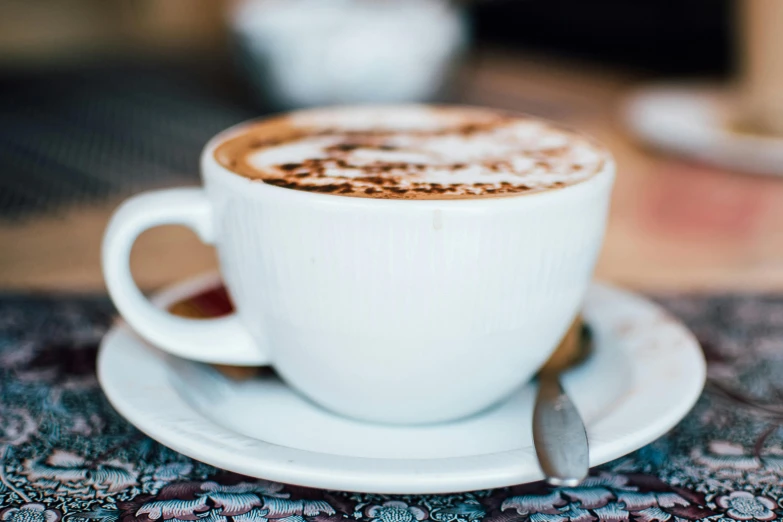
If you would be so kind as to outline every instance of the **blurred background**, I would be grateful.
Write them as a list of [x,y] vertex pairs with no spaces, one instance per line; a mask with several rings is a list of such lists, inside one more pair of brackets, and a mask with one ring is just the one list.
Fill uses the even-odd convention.
[[[783,0],[547,0],[113,0],[3,0],[0,11],[0,290],[103,292],[99,261],[100,240],[110,213],[122,199],[143,189],[198,184],[199,149],[214,133],[243,120],[293,108],[338,103],[432,101],[476,104],[521,111],[566,123],[598,137],[616,154],[619,170],[607,240],[598,270],[599,278],[646,291],[783,290],[783,74]],[[140,287],[150,290],[216,267],[214,254],[190,233],[172,226],[146,232],[134,250],[133,265]]]

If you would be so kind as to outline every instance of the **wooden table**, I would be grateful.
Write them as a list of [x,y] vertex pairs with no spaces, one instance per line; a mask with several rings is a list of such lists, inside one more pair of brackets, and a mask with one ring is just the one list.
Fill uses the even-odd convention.
[[[632,142],[621,126],[618,115],[623,98],[641,79],[624,72],[590,69],[571,64],[536,60],[496,52],[479,54],[464,70],[462,96],[465,102],[521,110],[563,121],[601,138],[616,155],[619,170],[605,246],[596,272],[599,278],[632,288],[658,291],[783,290],[783,179],[757,177],[714,170],[646,151]],[[73,208],[60,215],[32,219],[19,224],[0,224],[0,290],[103,292],[99,263],[100,240],[108,217],[119,201],[112,201],[100,206]],[[135,247],[132,263],[139,285],[149,291],[217,266],[213,250],[201,244],[192,233],[175,227],[164,227],[144,233]]]

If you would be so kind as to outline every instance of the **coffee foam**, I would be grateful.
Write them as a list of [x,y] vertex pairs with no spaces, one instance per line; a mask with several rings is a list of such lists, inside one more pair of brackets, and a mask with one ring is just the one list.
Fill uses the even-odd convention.
[[606,150],[583,136],[557,127],[546,121],[490,110],[459,107],[400,106],[379,107],[360,106],[303,111],[249,125],[216,147],[215,157],[220,164],[242,176],[285,188],[358,197],[402,199],[458,199],[522,194],[563,187],[583,181],[601,170],[610,157]]

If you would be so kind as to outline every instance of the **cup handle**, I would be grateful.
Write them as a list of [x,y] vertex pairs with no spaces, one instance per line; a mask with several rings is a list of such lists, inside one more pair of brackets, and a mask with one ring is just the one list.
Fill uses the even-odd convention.
[[123,318],[143,337],[156,346],[174,355],[188,359],[212,363],[247,366],[269,364],[269,357],[254,341],[235,314],[215,319],[188,319],[172,315],[156,307],[147,300],[135,284],[130,271],[130,255],[132,246],[140,233],[155,226],[174,224],[183,225],[193,229],[204,243],[210,244],[215,240],[211,205],[202,188],[179,188],[144,193],[125,201],[112,216],[104,236],[102,251],[103,272],[109,294]]

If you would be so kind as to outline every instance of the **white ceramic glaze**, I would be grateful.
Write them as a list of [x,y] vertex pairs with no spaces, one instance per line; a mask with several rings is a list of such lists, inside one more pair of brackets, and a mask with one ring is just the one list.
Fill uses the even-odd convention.
[[[124,203],[111,220],[104,239],[103,264],[108,291],[124,319],[147,340],[173,354],[200,361],[246,365],[272,364],[287,382],[318,403],[346,416],[399,424],[437,422],[468,416],[497,402],[534,374],[558,343],[583,300],[604,235],[614,171],[613,162],[591,178],[565,188],[512,197],[450,200],[390,200],[337,196],[286,189],[250,180],[222,168],[213,157],[214,146],[241,129],[241,125],[214,138],[202,153],[203,188],[172,189],[139,195]],[[235,316],[205,322],[172,317],[152,307],[133,283],[129,268],[129,253],[135,237],[145,229],[164,224],[181,224],[193,228],[206,243],[215,244],[223,277],[238,312]]]
[[[197,460],[247,475],[312,487],[386,493],[443,493],[505,486],[542,479],[532,444],[531,416],[535,389],[531,383],[520,387],[498,406],[461,421],[425,426],[392,426],[360,422],[329,413],[299,395],[273,376],[238,382],[225,379],[209,366],[171,357],[143,342],[124,325],[118,325],[103,339],[97,368],[101,385],[114,407],[139,429],[160,442]],[[587,295],[584,313],[596,337],[594,356],[564,377],[564,383],[586,423],[593,466],[618,458],[656,439],[675,425],[691,408],[704,386],[705,364],[697,343],[688,330],[655,305],[638,296],[595,284]],[[156,300],[162,306],[217,284],[220,278],[211,276],[177,286]],[[332,382],[328,368],[317,378]]]

